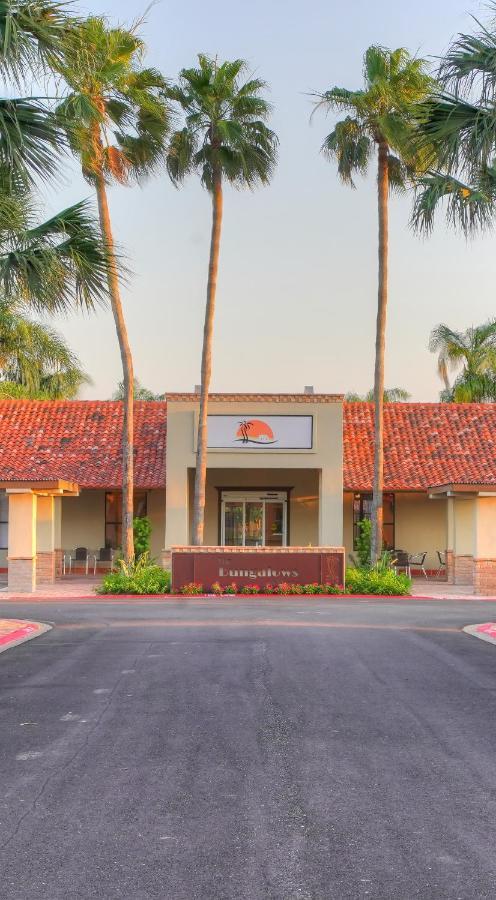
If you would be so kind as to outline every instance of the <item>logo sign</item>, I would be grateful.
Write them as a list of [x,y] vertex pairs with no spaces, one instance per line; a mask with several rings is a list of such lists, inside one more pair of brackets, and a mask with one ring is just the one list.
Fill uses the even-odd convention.
[[208,449],[270,450],[275,449],[313,449],[313,416],[291,416],[275,415],[263,416],[208,415]]

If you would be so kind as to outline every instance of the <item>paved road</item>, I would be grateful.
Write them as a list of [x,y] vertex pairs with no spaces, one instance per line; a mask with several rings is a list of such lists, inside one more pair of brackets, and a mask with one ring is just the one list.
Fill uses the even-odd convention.
[[53,631],[0,656],[0,895],[3,900],[58,900],[100,898],[131,900],[306,900],[364,898],[371,900],[477,900],[496,896],[496,647],[459,632],[464,623],[496,620],[496,603],[475,602],[258,600],[209,602],[0,604],[0,614],[55,622]]

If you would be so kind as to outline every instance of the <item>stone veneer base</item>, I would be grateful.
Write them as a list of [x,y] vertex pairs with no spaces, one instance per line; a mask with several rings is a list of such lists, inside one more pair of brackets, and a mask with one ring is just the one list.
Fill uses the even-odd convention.
[[9,593],[33,593],[36,588],[36,561],[34,557],[20,558],[16,558],[8,557],[8,589]]

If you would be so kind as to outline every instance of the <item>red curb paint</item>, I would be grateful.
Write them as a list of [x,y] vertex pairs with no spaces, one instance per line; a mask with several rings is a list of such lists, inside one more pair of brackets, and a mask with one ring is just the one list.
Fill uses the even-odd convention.
[[24,626],[14,631],[8,633],[0,637],[0,645],[5,645],[10,643],[21,639],[38,631],[39,627],[33,624],[28,623]]
[[483,633],[487,635],[496,639],[496,623],[492,622],[490,623],[485,623],[477,627],[476,631],[479,633]]

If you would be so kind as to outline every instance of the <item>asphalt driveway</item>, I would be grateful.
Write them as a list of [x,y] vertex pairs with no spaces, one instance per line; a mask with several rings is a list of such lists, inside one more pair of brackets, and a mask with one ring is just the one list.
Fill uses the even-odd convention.
[[461,633],[463,624],[496,620],[496,602],[301,600],[246,600],[0,604],[0,615],[55,623],[52,632],[0,655],[0,895],[3,900],[61,900],[84,898],[186,900],[306,900],[364,898],[371,900],[474,900],[496,896],[496,647]]

